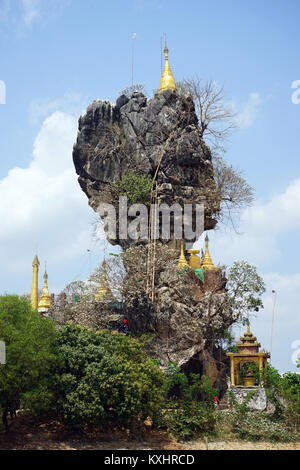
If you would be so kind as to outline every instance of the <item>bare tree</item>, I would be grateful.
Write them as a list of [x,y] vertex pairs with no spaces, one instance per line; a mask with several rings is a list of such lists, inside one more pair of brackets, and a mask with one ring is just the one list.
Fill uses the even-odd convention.
[[230,223],[234,229],[236,231],[238,221],[241,211],[252,204],[254,200],[254,191],[242,175],[241,170],[235,169],[232,165],[228,165],[221,157],[215,156],[213,158],[214,178],[216,186],[216,191],[220,204],[220,210],[217,217],[219,222],[226,224]]
[[201,135],[209,145],[211,150],[213,167],[213,174],[215,185],[215,190],[211,191],[211,185],[205,185],[207,192],[206,196],[208,200],[213,199],[220,208],[217,215],[218,221],[228,225],[228,223],[236,230],[240,213],[245,208],[251,205],[254,199],[254,192],[252,188],[243,176],[241,171],[226,163],[222,156],[225,152],[225,148],[231,133],[236,127],[236,114],[230,105],[226,104],[223,87],[212,81],[203,82],[198,76],[190,78],[184,79],[176,85],[180,93],[190,93],[195,104],[195,108],[199,123],[199,127]]
[[201,135],[207,142],[210,145],[212,153],[217,152],[224,152],[224,144],[228,139],[232,131],[236,126],[236,114],[231,106],[227,104],[226,105],[223,86],[219,86],[216,82],[210,80],[205,82],[201,80],[198,76],[184,79],[176,84],[178,89],[179,93],[191,93],[195,104],[195,110],[198,118]]

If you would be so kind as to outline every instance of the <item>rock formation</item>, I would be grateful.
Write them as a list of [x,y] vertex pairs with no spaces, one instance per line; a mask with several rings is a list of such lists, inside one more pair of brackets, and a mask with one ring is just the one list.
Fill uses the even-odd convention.
[[[87,109],[86,114],[79,119],[79,128],[77,140],[73,152],[73,160],[81,187],[89,199],[89,203],[95,211],[102,202],[112,203],[117,207],[114,193],[111,183],[122,178],[127,169],[141,174],[154,176],[158,167],[156,182],[158,203],[179,203],[183,208],[183,204],[205,204],[205,230],[213,228],[216,223],[213,216],[219,209],[212,172],[211,156],[209,148],[202,139],[192,97],[179,95],[176,91],[166,90],[148,101],[142,93],[136,92],[129,98],[122,94],[114,105],[106,101],[94,101]],[[110,242],[119,244],[124,248],[128,248],[132,242],[117,239]]]
[[[205,204],[205,230],[212,229],[216,223],[214,216],[219,210],[213,176],[210,150],[202,138],[192,98],[180,95],[174,90],[166,90],[149,100],[140,92],[135,92],[130,98],[124,95],[120,96],[115,105],[105,101],[95,101],[88,107],[84,116],[80,117],[77,141],[73,151],[73,158],[80,185],[87,196],[91,207],[96,211],[101,202],[116,204],[113,182],[120,179],[129,170],[145,175],[156,176],[158,202],[186,204]],[[162,366],[166,366],[169,361],[175,361],[185,369],[193,363],[201,364],[202,371],[217,380],[218,370],[213,354],[215,342],[235,320],[226,295],[225,280],[220,269],[213,275],[207,273],[203,284],[191,269],[180,273],[177,267],[178,252],[173,245],[160,238],[156,247],[156,260],[153,279],[154,300],[147,289],[147,243],[136,243],[132,240],[120,240],[118,236],[116,240],[108,240],[114,244],[119,244],[123,249],[122,257],[126,273],[123,286],[123,294],[126,301],[126,313],[131,331],[150,334],[149,352],[158,357]],[[93,308],[93,316],[99,310],[98,328],[111,328],[110,314],[101,315],[101,304]],[[205,365],[209,364],[210,374]]]

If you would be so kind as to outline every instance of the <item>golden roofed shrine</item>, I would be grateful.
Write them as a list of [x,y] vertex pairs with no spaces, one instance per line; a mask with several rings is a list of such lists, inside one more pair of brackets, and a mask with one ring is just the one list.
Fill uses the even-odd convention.
[[264,370],[267,368],[267,360],[270,356],[270,354],[264,351],[258,351],[261,345],[257,342],[257,338],[251,333],[249,319],[247,322],[247,330],[241,338],[240,336],[240,342],[236,344],[238,352],[230,352],[225,354],[230,358],[231,372],[231,387],[240,386],[255,386],[256,380],[254,373],[250,368],[247,374],[242,379],[241,374],[241,370],[244,365],[248,363],[255,364],[258,369],[260,377],[256,385],[260,385],[260,379]]

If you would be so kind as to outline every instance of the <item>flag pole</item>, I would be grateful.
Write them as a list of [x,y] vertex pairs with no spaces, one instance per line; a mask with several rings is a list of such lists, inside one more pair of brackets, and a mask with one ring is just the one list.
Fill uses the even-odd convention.
[[132,88],[134,84],[134,41],[136,37],[136,33],[133,33],[132,36],[132,72],[131,70],[132,74]]

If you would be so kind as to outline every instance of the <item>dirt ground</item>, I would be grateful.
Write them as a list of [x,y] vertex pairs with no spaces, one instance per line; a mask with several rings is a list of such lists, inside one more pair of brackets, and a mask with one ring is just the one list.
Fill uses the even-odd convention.
[[81,434],[68,431],[59,421],[53,420],[36,422],[32,417],[20,414],[16,419],[9,421],[9,431],[4,434],[0,433],[0,450],[300,450],[300,442],[296,443],[278,443],[274,444],[266,442],[259,442],[255,443],[242,441],[208,440],[207,444],[204,440],[191,441],[187,443],[180,443],[162,431],[154,431],[149,429],[146,433],[144,439],[140,441],[130,439],[126,431],[116,431],[112,430],[108,433],[99,432],[91,434],[87,433]]

